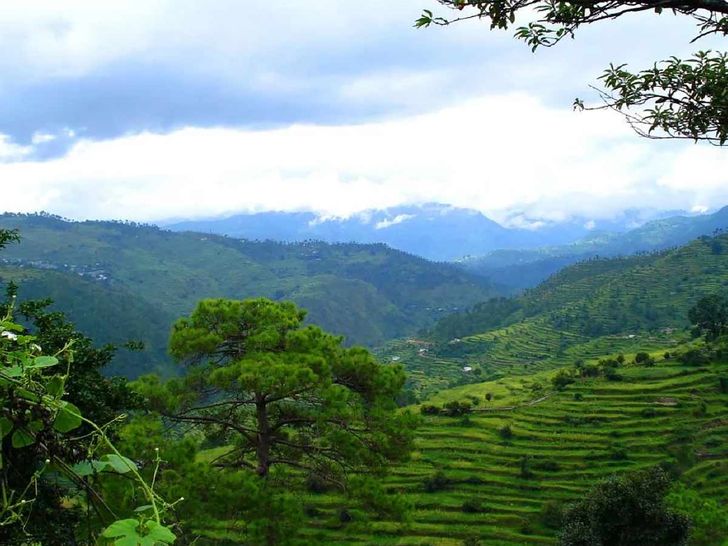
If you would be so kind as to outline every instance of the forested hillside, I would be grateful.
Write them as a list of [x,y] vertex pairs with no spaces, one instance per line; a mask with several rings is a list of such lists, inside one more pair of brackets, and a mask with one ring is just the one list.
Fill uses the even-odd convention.
[[[388,341],[378,351],[383,365],[359,348],[348,352],[318,329],[299,328],[299,310],[268,300],[208,300],[174,326],[171,351],[186,364],[187,375],[170,380],[148,375],[132,385],[141,398],[128,399],[151,413],[120,428],[120,448],[142,464],[140,478],[152,476],[161,494],[171,498],[190,497],[173,510],[181,523],[167,528],[205,544],[461,544],[553,544],[573,504],[614,473],[656,472],[654,480],[673,480],[666,502],[694,519],[692,546],[717,546],[725,529],[726,451],[725,433],[728,370],[725,334],[728,299],[717,299],[715,318],[703,299],[708,321],[696,335],[713,325],[717,339],[694,339],[688,327],[701,324],[691,311],[702,297],[728,294],[728,234],[701,238],[677,249],[622,258],[593,259],[568,267],[518,298],[494,298],[439,320],[427,337],[411,335]],[[85,329],[104,332],[110,342],[137,336],[160,351],[169,331],[168,319],[190,298],[235,288],[219,275],[207,281],[194,272],[244,264],[228,274],[246,290],[297,286],[289,294],[343,328],[357,329],[359,317],[382,317],[382,305],[391,305],[392,314],[423,311],[404,302],[446,299],[478,286],[450,266],[434,265],[382,246],[254,243],[190,233],[176,234],[144,226],[102,223],[66,223],[53,217],[17,217],[25,240],[3,251],[2,279],[19,283],[24,294],[51,297]],[[105,496],[126,513],[134,506],[120,491],[129,485],[113,474],[102,481]],[[345,488],[330,463],[348,458],[374,470],[369,479],[352,474]],[[274,447],[271,470],[255,466],[264,432]],[[131,353],[125,363],[167,374],[169,370],[148,360],[149,353]],[[263,390],[254,400],[271,400],[272,429],[258,421],[260,408],[247,393]],[[361,419],[362,429],[351,429],[342,417]],[[157,475],[151,455],[168,461]],[[355,407],[342,388],[362,397]],[[163,424],[168,421],[178,423],[172,438]],[[455,305],[426,309],[432,317]],[[318,366],[336,353],[331,368]],[[111,372],[129,372],[117,363]],[[122,267],[132,256],[135,267]]]
[[[19,229],[23,243],[9,246],[2,255],[2,280],[20,280],[22,298],[54,297],[73,320],[98,342],[117,341],[130,337],[145,340],[149,346],[145,356],[120,355],[115,370],[131,377],[157,367],[166,360],[166,342],[172,321],[190,310],[198,300],[209,297],[245,298],[263,296],[279,300],[291,299],[308,310],[308,319],[346,337],[348,343],[372,345],[431,326],[436,319],[494,294],[489,282],[446,264],[436,264],[381,245],[253,242],[196,233],[174,233],[149,226],[104,222],[67,222],[51,216],[4,215],[0,219],[0,228]],[[144,370],[136,368],[146,362]]]
[[728,233],[713,238],[703,237],[683,247],[656,253],[609,259],[592,259],[565,268],[538,286],[515,298],[494,298],[440,320],[429,334],[419,339],[399,340],[386,344],[379,351],[382,358],[405,362],[409,372],[409,386],[415,399],[454,385],[514,374],[528,374],[555,368],[611,352],[633,352],[643,349],[669,349],[687,337],[688,311],[702,296],[718,293],[728,293]]
[[506,286],[515,291],[535,286],[565,266],[594,257],[630,256],[636,253],[662,250],[683,245],[698,237],[715,235],[720,231],[728,228],[728,206],[712,214],[695,216],[675,216],[651,221],[632,230],[620,233],[598,231],[589,236],[570,244],[555,246],[547,246],[536,249],[506,249],[498,250],[481,257],[473,257],[459,263],[467,270],[490,278],[493,282]]
[[638,330],[652,330],[662,327],[681,327],[685,325],[687,309],[701,296],[714,291],[728,289],[728,234],[715,237],[703,237],[683,247],[655,253],[616,258],[594,258],[563,269],[535,288],[512,300],[495,299],[478,304],[471,309],[442,319],[432,331],[433,340],[444,341],[459,338],[516,323],[526,319],[542,318],[557,329],[565,329],[582,335],[595,336]]

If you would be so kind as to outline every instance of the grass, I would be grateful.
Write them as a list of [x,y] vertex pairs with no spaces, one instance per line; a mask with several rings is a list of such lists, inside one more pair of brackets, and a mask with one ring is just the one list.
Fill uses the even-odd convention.
[[515,376],[529,376],[572,364],[578,360],[594,361],[606,354],[623,353],[627,358],[640,351],[653,351],[661,354],[671,350],[687,337],[687,332],[665,330],[648,333],[628,333],[591,338],[576,333],[551,329],[543,319],[528,319],[521,322],[499,329],[461,339],[456,346],[462,356],[444,356],[438,353],[436,346],[424,340],[409,339],[390,342],[376,352],[384,362],[397,362],[403,364],[408,374],[407,388],[415,394],[417,401],[422,400],[443,390],[484,380]]
[[[699,368],[685,366],[673,361],[660,361],[654,368],[621,367],[622,381],[584,380],[546,396],[533,394],[533,383],[547,384],[552,371],[464,386],[438,393],[426,402],[439,404],[452,400],[479,398],[479,404],[467,419],[428,415],[418,433],[417,449],[411,462],[394,470],[386,485],[406,495],[415,506],[410,524],[382,521],[342,524],[337,518],[337,511],[346,501],[327,495],[309,497],[308,502],[319,508],[320,516],[310,522],[305,535],[313,542],[331,544],[459,545],[468,537],[477,537],[486,545],[554,544],[556,533],[541,522],[540,510],[547,501],[566,503],[579,499],[596,481],[611,474],[667,463],[684,471],[680,479],[706,496],[724,501],[728,496],[728,395],[720,393],[718,377],[728,375],[728,364],[722,362]],[[431,493],[424,492],[424,480],[441,471],[451,482],[444,490]],[[471,506],[483,506],[480,513],[465,513],[462,505],[469,502]],[[505,440],[498,431],[507,424],[514,436]],[[528,474],[522,474],[523,457],[527,457]],[[484,401],[487,393],[495,395],[491,402]],[[545,398],[538,403],[529,405],[534,398]]]

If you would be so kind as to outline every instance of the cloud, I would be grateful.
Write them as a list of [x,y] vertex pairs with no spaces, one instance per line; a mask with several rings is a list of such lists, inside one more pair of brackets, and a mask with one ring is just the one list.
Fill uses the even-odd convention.
[[[489,32],[482,22],[416,31],[411,24],[430,0],[343,2],[339,0],[278,0],[274,2],[240,2],[236,0],[108,0],[100,4],[81,0],[6,0],[0,13],[0,69],[4,75],[0,98],[0,131],[27,145],[37,133],[53,134],[68,127],[93,140],[145,132],[166,132],[185,127],[282,127],[296,123],[349,125],[418,114],[465,102],[481,95],[520,92],[536,94],[548,103],[567,106],[576,94],[590,95],[586,87],[609,61],[648,63],[654,58],[684,52],[694,27],[688,18],[640,16],[579,31],[577,40],[534,55],[508,32]],[[65,153],[68,143],[46,148],[44,158]],[[659,33],[660,39],[644,41],[642,36]]]
[[608,112],[576,112],[550,107],[537,98],[524,94],[487,96],[422,115],[351,125],[301,125],[261,130],[222,128],[184,128],[165,133],[145,133],[104,140],[76,139],[64,156],[44,161],[33,158],[7,140],[0,141],[0,150],[16,150],[14,159],[0,163],[4,210],[31,212],[43,209],[72,218],[120,218],[145,221],[269,210],[311,210],[327,216],[347,217],[367,209],[419,203],[440,202],[478,210],[504,223],[531,220],[560,220],[576,214],[596,219],[607,218],[627,208],[688,209],[696,205],[719,206],[728,202],[728,159],[723,150],[681,142],[647,141],[632,134],[619,116]]
[[415,217],[414,215],[408,214],[400,214],[391,219],[381,220],[375,224],[375,230],[384,229],[404,222]]

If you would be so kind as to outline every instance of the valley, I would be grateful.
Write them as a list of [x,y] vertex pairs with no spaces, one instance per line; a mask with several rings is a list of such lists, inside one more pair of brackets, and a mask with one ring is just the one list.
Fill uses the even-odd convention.
[[[164,352],[173,319],[204,295],[243,297],[262,294],[310,308],[309,320],[349,334],[349,341],[370,342],[384,369],[402,367],[407,375],[397,399],[401,418],[418,419],[408,460],[394,463],[376,479],[378,491],[350,496],[294,467],[272,473],[271,483],[288,483],[288,500],[301,511],[292,544],[493,545],[555,544],[564,510],[607,477],[660,466],[676,481],[669,501],[694,514],[706,510],[695,498],[710,504],[713,517],[725,517],[728,491],[728,394],[728,350],[724,339],[709,344],[691,333],[690,310],[704,297],[728,293],[728,234],[699,238],[676,248],[613,258],[592,258],[561,269],[539,285],[511,298],[503,297],[497,285],[445,264],[434,264],[380,245],[250,242],[209,235],[166,232],[150,226],[92,222],[72,223],[46,216],[4,216],[1,226],[21,229],[22,242],[3,250],[2,281],[18,283],[21,298],[48,296],[76,322],[78,328],[104,342],[146,341],[146,351],[119,354],[105,373],[133,376],[151,372],[171,378],[176,393],[188,380],[171,366]],[[161,486],[176,491],[175,473],[209,472],[213,464],[235,452],[234,436],[200,436],[194,427],[170,442],[154,427],[146,441],[169,442],[161,452],[173,462]],[[250,530],[229,509],[214,509],[203,502],[181,510],[186,531],[206,545],[245,544]],[[123,432],[122,447],[144,458],[133,432],[145,419]],[[161,385],[147,377],[134,385],[152,401]],[[235,469],[223,478],[251,488],[248,471]],[[701,522],[696,532],[708,537],[724,531]],[[717,538],[703,538],[695,546],[721,545]],[[195,484],[189,494],[203,495]]]

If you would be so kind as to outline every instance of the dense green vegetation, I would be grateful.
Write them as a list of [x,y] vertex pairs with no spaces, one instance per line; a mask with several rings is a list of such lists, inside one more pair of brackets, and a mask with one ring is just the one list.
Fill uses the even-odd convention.
[[[312,538],[327,544],[360,544],[457,545],[469,543],[508,545],[553,544],[560,525],[560,513],[566,505],[579,499],[601,479],[618,473],[660,465],[682,484],[681,494],[693,500],[681,501],[681,507],[700,513],[702,500],[716,503],[723,522],[728,515],[723,503],[728,493],[728,394],[724,385],[728,370],[725,350],[702,365],[684,364],[677,358],[664,359],[664,351],[653,353],[654,366],[633,365],[634,355],[626,355],[626,364],[618,367],[619,381],[600,377],[578,379],[561,390],[552,388],[553,371],[463,386],[441,392],[422,405],[443,408],[457,401],[471,408],[458,416],[423,412],[425,423],[419,428],[412,462],[396,468],[386,486],[401,492],[415,504],[411,525],[403,528],[398,523],[376,522],[362,528],[343,525],[335,518],[342,501],[330,496],[311,495],[310,502],[319,509],[309,531]],[[721,545],[725,534],[712,535],[710,539],[692,544]]]
[[132,377],[167,365],[166,342],[172,321],[191,310],[199,299],[214,297],[290,299],[309,310],[308,320],[345,337],[349,343],[372,345],[417,331],[452,311],[466,307],[493,294],[488,282],[445,264],[437,264],[379,245],[255,242],[191,233],[173,233],[148,226],[103,222],[67,222],[54,217],[7,215],[0,217],[0,228],[19,228],[23,242],[4,251],[0,279],[19,281],[21,299],[52,297],[83,330],[99,342],[119,342],[130,338],[144,340],[148,350],[140,355],[120,355],[112,371]]
[[377,351],[381,358],[405,363],[409,374],[407,400],[414,401],[444,388],[516,374],[529,374],[570,364],[577,360],[593,358],[610,353],[650,350],[669,350],[689,336],[689,309],[703,297],[728,292],[728,234],[712,238],[701,238],[683,247],[658,253],[608,259],[593,259],[565,268],[537,287],[515,298],[494,298],[440,320],[433,329],[421,337],[393,341],[382,346]]
[[622,233],[597,232],[571,244],[520,250],[515,249],[494,251],[484,256],[470,258],[459,263],[467,270],[490,278],[493,282],[515,291],[533,287],[568,265],[597,257],[629,256],[634,254],[668,249],[683,245],[699,237],[715,235],[719,232],[728,228],[728,206],[712,214],[691,217],[677,216],[651,221],[635,229]]
[[[15,321],[17,299],[12,283],[0,308],[0,492],[0,540],[4,544],[44,544],[49,546],[71,544],[145,544],[161,546],[175,542],[176,536],[162,519],[171,506],[155,493],[153,486],[142,478],[137,464],[122,455],[113,443],[125,410],[140,409],[141,398],[131,391],[124,380],[104,378],[100,372],[113,356],[114,347],[94,348],[90,339],[76,331],[60,312],[47,312],[48,301],[25,302],[18,311],[33,323],[34,334]],[[141,510],[149,514],[121,519],[99,492],[103,479],[110,475],[125,476],[128,492],[149,504]],[[0,230],[0,248],[18,239],[13,232]]]
[[[564,269],[518,299],[520,311],[502,317],[501,326],[526,317],[545,316],[558,328],[568,327],[579,333],[593,336],[635,330],[687,325],[687,310],[702,296],[728,288],[726,273],[728,269],[728,235],[720,235],[713,238],[705,237],[679,248],[653,254],[607,259],[592,259]],[[456,315],[443,320],[434,331],[436,338],[443,339],[453,334],[461,336],[485,330],[479,326],[480,315],[490,317],[491,305],[485,303],[467,315]],[[464,318],[470,331],[462,331],[457,324],[457,318]]]
[[[101,377],[117,348],[95,346],[46,301],[16,303],[11,283],[0,345],[0,383],[7,422],[2,422],[4,489],[12,495],[1,505],[8,518],[0,529],[11,540],[37,539],[48,545],[89,544],[102,540],[114,545],[188,543],[203,545],[393,544],[408,545],[640,544],[719,546],[728,534],[728,430],[728,299],[728,234],[657,254],[585,262],[568,268],[516,299],[494,299],[439,323],[428,336],[394,339],[376,350],[382,364],[364,348],[344,346],[341,338],[303,321],[306,313],[292,303],[266,299],[205,299],[173,324],[169,347],[182,372],[174,378],[146,375],[132,384]],[[8,278],[70,300],[84,297],[83,283],[97,291],[99,307],[122,334],[148,335],[159,307],[147,303],[150,319],[134,332],[115,320],[114,308],[130,314],[145,310],[125,302],[132,291],[125,283],[113,281],[113,268],[77,272],[42,268],[53,262],[36,260],[32,267],[7,266]],[[355,246],[348,254],[369,282],[384,274]],[[151,231],[146,239],[198,236],[169,234],[143,226],[120,226],[135,233]],[[32,511],[12,500],[26,496],[25,483],[37,492]],[[10,321],[15,306],[29,330]],[[257,265],[275,246],[258,246]],[[114,231],[116,225],[91,223],[89,228]],[[222,247],[248,244],[221,238]],[[336,248],[313,245],[338,257]],[[419,291],[402,280],[402,290]],[[412,282],[428,285],[427,275]]]

